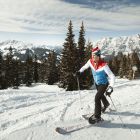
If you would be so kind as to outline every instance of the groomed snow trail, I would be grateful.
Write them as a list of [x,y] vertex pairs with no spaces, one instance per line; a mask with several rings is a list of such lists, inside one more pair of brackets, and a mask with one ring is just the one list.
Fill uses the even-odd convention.
[[[107,112],[101,116],[107,120],[111,120],[111,122],[101,127],[91,127],[74,132],[69,135],[64,136],[59,134],[55,132],[55,126],[62,126],[71,125],[75,123],[79,123],[84,121],[80,115],[90,113],[94,111],[94,97],[97,90],[85,90],[81,91],[81,100],[82,104],[80,108],[79,95],[78,91],[67,92],[63,89],[59,88],[55,85],[51,86],[44,84],[35,84],[31,87],[22,86],[17,90],[13,89],[1,90],[0,93],[0,140],[49,140],[93,140],[113,140],[122,140],[125,138],[128,140],[137,140],[140,136],[140,80],[135,80],[131,81],[124,79],[118,79],[116,82],[112,96],[111,96],[113,101],[117,108],[117,112]],[[119,114],[126,125],[126,128],[122,128],[120,119],[118,118]],[[110,108],[114,109],[109,97],[108,99],[111,103]]]

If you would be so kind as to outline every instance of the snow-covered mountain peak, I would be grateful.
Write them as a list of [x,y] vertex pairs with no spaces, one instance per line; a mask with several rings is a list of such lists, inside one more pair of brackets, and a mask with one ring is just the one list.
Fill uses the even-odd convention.
[[[100,40],[99,40],[96,42],[95,42],[94,46],[98,45],[102,52],[102,54],[104,57],[107,56],[117,55],[119,52],[123,52],[125,54],[132,53],[135,49],[139,55],[140,57],[140,34],[136,34],[136,35],[129,36],[113,37],[105,37]],[[27,54],[27,50],[29,50],[32,55],[36,54],[40,57],[38,58],[46,57],[48,54],[50,50],[54,50],[58,53],[56,54],[60,54],[62,50],[62,46],[48,46],[44,44],[45,45],[37,45],[30,43],[21,41],[13,40],[6,40],[8,41],[1,42],[0,45],[0,51],[4,54],[2,55],[6,55],[9,51],[10,45],[13,49],[14,55],[15,53],[20,59],[22,54],[23,55],[25,55]],[[22,57],[23,59],[24,57],[22,56]]]
[[18,51],[22,50],[29,49],[33,48],[34,45],[30,43],[25,43],[21,41],[13,40],[7,40],[5,41],[0,43],[0,50],[3,50],[1,51],[6,50],[10,48],[10,46],[14,49],[18,50]]
[[102,51],[104,55],[112,55],[114,51],[117,56],[118,52],[129,53],[130,53],[135,50],[137,50],[139,54],[140,50],[140,36],[138,33],[137,35],[129,36],[113,37],[115,38],[110,37],[102,38],[102,39],[97,41],[95,44],[95,47],[97,44]]
[[61,50],[61,47],[57,46],[53,46],[41,45],[37,45],[30,43],[21,41],[13,40],[7,40],[0,43],[0,51],[2,52],[3,56],[6,56],[8,52],[9,54],[9,49],[11,46],[13,53],[13,55],[17,57],[15,58],[19,58],[23,61],[27,58],[27,54],[30,53],[31,56],[37,55],[37,56],[39,60],[43,58],[46,58],[50,51],[50,50],[54,50],[57,54],[59,54]]

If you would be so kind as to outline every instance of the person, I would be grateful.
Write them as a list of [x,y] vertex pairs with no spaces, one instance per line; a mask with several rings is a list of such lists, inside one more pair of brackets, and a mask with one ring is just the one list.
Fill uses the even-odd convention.
[[[98,46],[94,48],[92,48],[92,54],[91,59],[89,59],[85,65],[78,71],[76,73],[77,76],[79,77],[82,72],[90,67],[92,71],[92,73],[95,83],[97,91],[96,95],[95,96],[95,108],[94,113],[89,119],[89,123],[91,123],[93,124],[102,120],[101,116],[101,112],[105,112],[106,108],[110,105],[107,99],[104,94],[106,93],[107,96],[110,96],[113,91],[113,86],[115,81],[115,77],[114,75],[107,64],[104,60],[102,60],[101,56],[101,52]],[[101,100],[103,104],[103,107],[101,107]]]

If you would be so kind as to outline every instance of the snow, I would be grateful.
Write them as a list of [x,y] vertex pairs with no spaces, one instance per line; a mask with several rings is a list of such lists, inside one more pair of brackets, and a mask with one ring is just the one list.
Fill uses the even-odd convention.
[[95,47],[98,43],[98,45],[101,49],[102,50],[102,54],[107,55],[111,55],[114,51],[116,56],[118,53],[119,52],[123,52],[123,54],[126,54],[131,53],[136,49],[138,53],[139,54],[140,54],[139,49],[140,51],[140,38],[139,34],[135,34],[137,35],[127,36],[115,37],[111,38],[113,37],[106,37],[97,41],[97,43],[96,41],[94,45]]
[[[123,139],[132,140],[138,140],[140,136],[140,80],[135,80],[131,81],[124,79],[117,79],[114,87],[114,91],[111,97],[117,109],[117,112],[110,112],[108,111],[101,116],[106,120],[111,120],[111,122],[105,124],[100,126],[93,126],[78,130],[68,135],[61,135],[54,131],[57,126],[68,126],[73,124],[88,123],[80,116],[83,114],[92,113],[94,110],[94,97],[97,90],[86,90],[80,91],[81,97],[81,108],[80,105],[80,100],[79,91],[66,91],[63,89],[57,87],[57,85],[52,85],[52,86],[44,84],[35,84],[31,87],[20,86],[19,89],[12,89],[0,90],[0,140],[113,140],[125,140]],[[110,109],[115,109],[110,99],[108,98],[110,102]],[[122,127],[121,122],[119,116],[121,117],[126,127]]]
[[[104,55],[112,55],[112,54],[115,50],[115,55],[119,54],[117,53],[119,52],[123,52],[125,54],[132,53],[135,48],[140,56],[140,36],[139,34],[135,34],[135,35],[128,36],[112,37],[105,37],[101,39],[96,41],[97,42],[93,42],[93,43],[95,47],[98,43],[99,48],[101,48],[103,56]],[[10,46],[14,49],[16,53],[23,54],[25,54],[26,50],[28,49],[32,51],[32,52],[36,49],[34,48],[39,48],[53,50],[57,50],[59,53],[62,50],[63,46],[49,46],[44,44],[44,45],[39,44],[41,45],[34,44],[27,42],[20,41],[14,40],[5,40],[7,41],[0,42],[0,51],[5,55],[9,52],[9,48]],[[44,55],[49,53],[49,51],[46,51]]]
[[[15,51],[16,52],[20,52],[20,54],[25,54],[27,49],[31,50],[32,52],[37,48],[47,49],[50,50],[50,49],[52,50],[56,50],[60,49],[61,51],[62,47],[63,46],[53,46],[43,45],[39,45],[27,42],[20,41],[16,40],[5,40],[7,41],[0,42],[0,51],[4,53],[4,55],[6,55],[9,51],[10,45]],[[6,50],[8,51],[6,54],[5,51]]]
[[26,50],[23,50],[19,52],[22,54],[25,54],[26,52]]

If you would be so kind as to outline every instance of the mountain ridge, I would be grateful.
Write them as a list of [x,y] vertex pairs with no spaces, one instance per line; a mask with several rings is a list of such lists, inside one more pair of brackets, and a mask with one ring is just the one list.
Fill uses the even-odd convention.
[[135,49],[140,56],[140,34],[136,34],[136,35],[129,36],[113,37],[107,37],[97,41],[95,44],[96,46],[97,44],[102,51],[102,54],[105,55],[116,55],[120,52],[122,52],[124,54],[132,53]]
[[[62,46],[50,46],[43,44],[45,45],[36,45],[32,43],[25,42],[16,40],[5,40],[7,41],[0,42],[0,50],[2,53],[4,57],[9,51],[10,46],[12,47],[13,51],[13,55],[19,58],[24,62],[29,51],[30,53],[30,55],[33,56],[36,54],[39,60],[40,60],[47,57],[50,51],[53,50],[57,53],[56,54],[60,56],[61,53],[63,48]],[[94,46],[99,46],[102,52],[102,55],[106,57],[107,56],[112,56],[116,55],[120,52],[122,52],[124,54],[132,53],[135,49],[136,50],[140,58],[140,34],[136,34],[136,35],[127,36],[113,37],[105,37],[99,40],[94,43]]]

